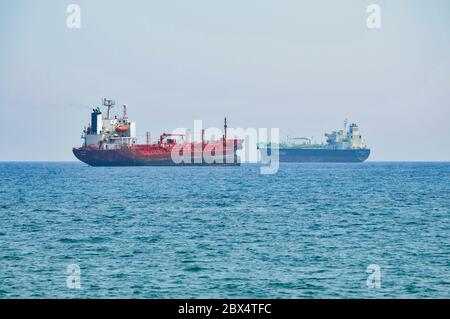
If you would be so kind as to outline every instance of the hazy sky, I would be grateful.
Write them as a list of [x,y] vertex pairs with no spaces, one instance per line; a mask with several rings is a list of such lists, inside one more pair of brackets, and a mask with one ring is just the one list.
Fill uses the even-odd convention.
[[[202,119],[207,126],[220,126],[226,114],[232,127],[279,127],[282,135],[312,136],[321,141],[324,132],[340,128],[345,117],[358,123],[372,151],[371,160],[450,160],[450,1],[400,1],[330,0],[326,1],[206,0],[152,1],[64,0],[0,0],[0,85],[1,143],[0,160],[75,160],[70,149],[81,144],[80,133],[89,120],[91,107],[99,105],[102,97],[109,97],[128,105],[129,117],[137,121],[138,135],[150,130],[153,136],[176,127],[192,127],[194,119]],[[71,2],[81,5],[81,29],[67,29],[67,7]],[[381,7],[381,29],[367,29],[367,5],[377,2]]]

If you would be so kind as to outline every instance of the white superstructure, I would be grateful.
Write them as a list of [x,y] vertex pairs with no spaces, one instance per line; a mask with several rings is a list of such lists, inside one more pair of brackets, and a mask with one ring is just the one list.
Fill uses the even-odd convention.
[[327,138],[327,143],[330,148],[337,149],[363,149],[368,148],[364,141],[360,132],[357,124],[353,123],[348,127],[347,120],[345,120],[344,125],[344,130],[334,131],[330,133],[326,133],[325,135]]
[[111,149],[129,147],[136,143],[136,126],[135,122],[131,122],[129,121],[126,109],[126,105],[123,105],[123,115],[119,118],[116,116],[112,117],[110,112],[116,103],[112,100],[103,99],[103,106],[107,107],[107,112],[104,116],[99,108],[93,109],[91,116],[91,122],[83,132],[82,138],[84,139],[84,146],[93,146],[106,149]]

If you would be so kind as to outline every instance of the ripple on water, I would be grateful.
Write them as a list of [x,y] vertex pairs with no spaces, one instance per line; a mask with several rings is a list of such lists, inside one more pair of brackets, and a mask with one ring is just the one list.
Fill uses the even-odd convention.
[[[1,248],[0,297],[68,297],[65,285],[67,265],[75,263],[80,267],[83,288],[78,297],[122,297],[179,298],[197,296],[276,298],[310,297],[314,298],[405,297],[448,298],[450,199],[450,163],[365,163],[361,165],[309,164],[281,165],[278,175],[259,176],[257,166],[249,165],[233,168],[91,168],[81,164],[0,163],[0,173],[3,179],[0,189],[0,228]],[[382,272],[382,289],[377,292],[366,287],[368,264],[379,264]],[[125,177],[127,188],[122,186]]]

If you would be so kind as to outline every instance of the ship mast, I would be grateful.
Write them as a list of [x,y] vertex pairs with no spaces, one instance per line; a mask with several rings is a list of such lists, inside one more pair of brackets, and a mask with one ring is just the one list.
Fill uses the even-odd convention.
[[224,121],[224,140],[228,139],[227,138],[227,126],[228,128],[227,123],[227,119],[225,116]]
[[125,104],[123,104],[123,117],[124,119],[127,118],[127,105]]
[[115,106],[115,102],[114,100],[110,100],[105,98],[104,97],[102,105],[107,107],[107,118],[105,119],[110,119],[110,109]]

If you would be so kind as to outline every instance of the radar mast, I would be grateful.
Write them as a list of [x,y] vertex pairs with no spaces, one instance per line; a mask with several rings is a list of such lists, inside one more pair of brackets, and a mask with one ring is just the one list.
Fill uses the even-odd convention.
[[105,119],[110,119],[110,112],[111,108],[113,108],[115,104],[115,101],[114,100],[110,100],[105,98],[104,97],[102,105],[107,107],[107,118]]

